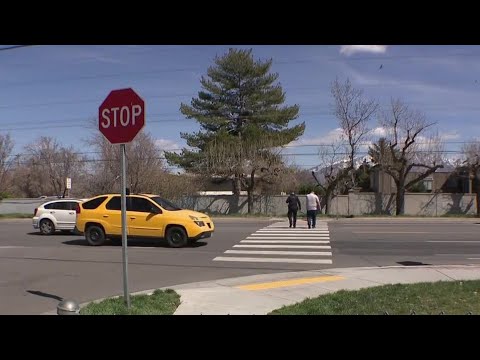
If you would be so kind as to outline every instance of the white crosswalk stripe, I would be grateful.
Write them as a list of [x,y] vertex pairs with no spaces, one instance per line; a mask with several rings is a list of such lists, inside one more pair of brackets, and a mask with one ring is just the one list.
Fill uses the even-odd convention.
[[288,222],[278,222],[265,227],[248,236],[239,243],[234,245],[232,250],[226,250],[222,256],[215,257],[212,261],[260,263],[311,264],[333,264],[330,242],[330,236],[327,222],[318,221],[315,229],[308,229],[305,225],[292,228],[288,227]]

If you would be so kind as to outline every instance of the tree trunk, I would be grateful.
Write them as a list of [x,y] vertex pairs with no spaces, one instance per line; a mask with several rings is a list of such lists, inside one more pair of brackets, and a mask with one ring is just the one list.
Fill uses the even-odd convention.
[[254,195],[252,190],[249,189],[247,193],[248,203],[248,214],[252,214],[253,212],[254,200],[253,195]]
[[255,180],[254,175],[255,177],[255,171],[254,169],[251,173],[250,182],[247,190],[248,210],[248,214],[252,214],[254,210],[253,208],[254,206],[254,196]]
[[325,196],[325,214],[328,215],[330,214],[331,205],[332,201],[332,197],[330,193],[326,193]]
[[232,180],[233,184],[233,195],[237,196],[237,198],[240,194],[241,190],[241,181],[240,176],[236,174],[234,178]]
[[472,182],[475,190],[476,196],[476,209],[477,209],[476,213],[476,217],[480,217],[480,191],[479,180],[478,178],[474,178]]
[[396,215],[402,215],[404,214],[404,210],[405,192],[405,188],[403,187],[398,187],[397,185],[396,202]]

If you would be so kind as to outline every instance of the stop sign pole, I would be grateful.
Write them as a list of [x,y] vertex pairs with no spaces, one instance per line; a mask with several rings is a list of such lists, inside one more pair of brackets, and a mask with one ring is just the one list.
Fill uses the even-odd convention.
[[144,102],[132,88],[111,91],[99,108],[99,131],[113,144],[120,144],[121,156],[121,202],[122,248],[123,272],[124,297],[127,307],[130,308],[130,298],[128,288],[128,267],[127,244],[127,227],[126,204],[126,144],[132,141],[145,124],[145,107]]

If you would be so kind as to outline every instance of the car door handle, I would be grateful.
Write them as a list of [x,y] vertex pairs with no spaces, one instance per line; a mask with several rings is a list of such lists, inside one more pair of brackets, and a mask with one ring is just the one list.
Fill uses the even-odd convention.
[[132,220],[137,218],[135,217],[130,217],[131,220],[132,218]]
[[108,218],[110,216],[108,215],[103,215],[104,218]]
[[73,215],[75,214],[75,212],[71,212],[68,214]]
[[55,214],[55,211],[50,211],[50,214]]

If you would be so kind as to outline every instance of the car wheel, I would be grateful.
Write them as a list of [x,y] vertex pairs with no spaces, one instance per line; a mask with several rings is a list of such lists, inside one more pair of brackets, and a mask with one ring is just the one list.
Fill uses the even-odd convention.
[[168,228],[166,235],[166,239],[168,243],[169,246],[174,248],[178,248],[186,246],[188,242],[188,238],[186,233],[184,229],[180,227],[175,226]]
[[85,237],[88,243],[93,246],[99,246],[104,244],[106,239],[104,230],[101,227],[94,225],[90,226],[89,226],[85,233]]
[[52,221],[47,219],[43,219],[40,223],[40,232],[44,235],[52,235],[55,231],[55,227]]

